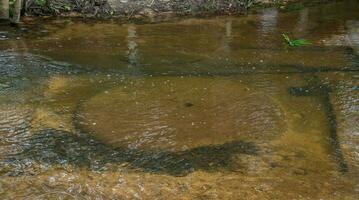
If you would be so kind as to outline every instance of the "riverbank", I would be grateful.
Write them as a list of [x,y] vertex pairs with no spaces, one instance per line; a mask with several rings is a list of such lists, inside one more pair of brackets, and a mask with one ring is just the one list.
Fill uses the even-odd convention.
[[183,1],[177,0],[96,0],[87,0],[83,1],[77,0],[51,0],[44,2],[44,0],[35,1],[35,0],[27,1],[24,10],[25,16],[50,16],[73,17],[98,18],[118,18],[126,20],[131,19],[138,19],[142,20],[149,19],[157,19],[180,16],[197,16],[220,15],[236,15],[254,11],[259,8],[274,6],[278,7],[284,10],[288,10],[297,9],[301,7],[321,3],[325,3],[334,0],[247,0],[187,0]]

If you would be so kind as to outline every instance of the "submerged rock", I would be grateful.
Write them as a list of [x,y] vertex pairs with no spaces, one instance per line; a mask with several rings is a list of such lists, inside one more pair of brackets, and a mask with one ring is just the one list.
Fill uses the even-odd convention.
[[78,115],[81,126],[95,137],[107,144],[134,149],[157,149],[180,150],[215,144],[221,144],[237,140],[266,139],[274,137],[285,130],[286,125],[283,113],[278,103],[264,94],[256,93],[238,82],[220,79],[211,79],[193,78],[189,79],[173,78],[153,78],[133,82],[129,84],[117,87],[105,93],[98,94],[82,105]]

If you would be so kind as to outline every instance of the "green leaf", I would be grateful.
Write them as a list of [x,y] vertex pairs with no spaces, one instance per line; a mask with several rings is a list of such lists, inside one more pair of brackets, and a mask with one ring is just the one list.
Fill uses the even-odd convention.
[[292,42],[294,46],[302,46],[311,45],[312,43],[304,39],[296,39],[298,40],[293,40]]
[[284,34],[282,34],[282,36],[288,45],[292,47],[297,47],[311,45],[312,43],[304,39],[301,39],[291,40],[288,35]]

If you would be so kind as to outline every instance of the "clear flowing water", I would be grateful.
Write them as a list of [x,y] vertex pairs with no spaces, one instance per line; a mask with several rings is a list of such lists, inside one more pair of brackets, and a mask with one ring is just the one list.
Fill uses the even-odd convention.
[[[60,20],[27,21],[19,28],[1,27],[0,40],[0,199],[7,199],[341,199],[359,199],[359,2],[352,0],[312,7],[283,13],[275,9],[265,9],[257,14],[244,17],[218,17],[206,19],[186,19],[170,22],[137,25],[112,22],[97,22],[66,19]],[[284,32],[294,38],[304,38],[312,42],[312,46],[296,48],[286,47],[281,36]]]

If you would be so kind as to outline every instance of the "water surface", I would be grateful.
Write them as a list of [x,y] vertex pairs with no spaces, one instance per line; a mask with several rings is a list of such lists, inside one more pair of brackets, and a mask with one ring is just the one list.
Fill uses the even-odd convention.
[[[359,3],[351,0],[286,12],[270,8],[245,17],[216,17],[205,19],[185,19],[177,21],[147,24],[121,24],[114,22],[98,22],[66,19],[59,20],[28,21],[19,28],[1,27],[0,42],[0,199],[341,199],[358,199],[359,193],[359,84]],[[294,38],[305,38],[314,44],[308,47],[290,48],[283,43],[281,33],[285,33]]]

